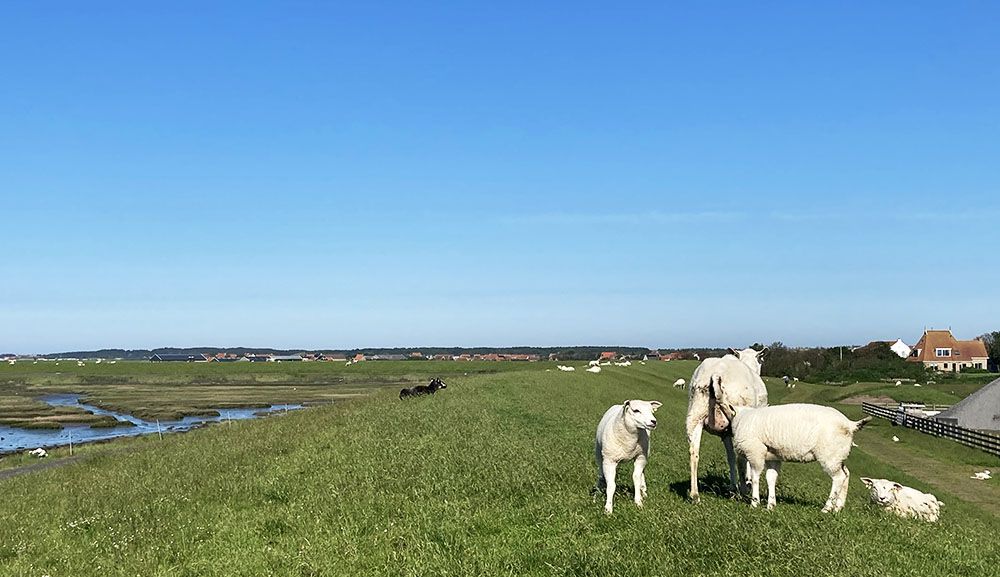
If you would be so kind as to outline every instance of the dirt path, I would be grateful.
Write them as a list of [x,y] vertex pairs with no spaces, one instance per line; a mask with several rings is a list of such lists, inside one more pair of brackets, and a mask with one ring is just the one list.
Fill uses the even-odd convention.
[[1000,518],[1000,486],[994,483],[969,479],[968,467],[959,467],[952,463],[945,463],[926,458],[913,452],[905,446],[877,436],[872,435],[865,438],[861,449],[866,453],[890,464],[944,492],[952,494],[967,502],[980,506],[984,510]]
[[34,464],[6,469],[0,470],[0,481],[12,477],[20,475],[59,467],[71,464],[85,458],[87,455],[78,455],[59,459],[42,461]]

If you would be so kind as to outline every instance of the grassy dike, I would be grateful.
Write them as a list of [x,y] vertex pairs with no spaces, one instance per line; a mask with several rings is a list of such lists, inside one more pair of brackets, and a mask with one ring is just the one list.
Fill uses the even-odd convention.
[[[860,431],[849,465],[853,474],[846,510],[834,517],[820,513],[830,482],[817,465],[786,465],[779,480],[779,509],[770,513],[715,494],[726,472],[721,442],[706,437],[702,463],[703,499],[699,507],[687,503],[687,448],[682,429],[687,395],[669,385],[678,377],[690,378],[692,363],[652,363],[628,368],[607,367],[601,374],[546,372],[544,363],[495,374],[454,375],[439,395],[401,403],[389,390],[297,414],[220,426],[136,445],[137,449],[97,452],[66,467],[0,480],[0,575],[100,576],[543,575],[921,575],[994,575],[1000,559],[996,541],[1000,523],[991,495],[997,485],[983,485],[986,504],[966,500],[924,479],[922,470],[971,468],[977,454],[951,450],[955,444],[933,440],[885,447],[886,425]],[[607,518],[589,494],[596,474],[592,454],[594,427],[607,406],[631,397],[663,400],[646,475],[651,496],[639,511],[624,492],[617,496],[615,514]],[[934,525],[888,517],[868,506],[859,476],[893,477],[934,493],[947,504],[941,523]],[[619,470],[619,483],[630,486],[630,466]]]

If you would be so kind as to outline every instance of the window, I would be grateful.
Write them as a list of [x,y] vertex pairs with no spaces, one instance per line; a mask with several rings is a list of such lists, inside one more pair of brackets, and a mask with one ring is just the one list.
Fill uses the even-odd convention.
[[950,357],[952,348],[936,348],[935,353],[936,357]]
[[949,363],[943,363],[943,367],[944,369],[948,369],[949,367]]

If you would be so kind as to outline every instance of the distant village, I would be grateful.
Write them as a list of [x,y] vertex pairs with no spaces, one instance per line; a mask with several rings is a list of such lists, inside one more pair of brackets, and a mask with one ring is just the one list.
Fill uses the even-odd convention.
[[[53,355],[0,355],[0,362],[11,364],[21,361],[70,361],[115,362],[119,360],[147,360],[151,362],[194,362],[198,363],[257,362],[330,362],[353,363],[375,361],[451,361],[526,362],[595,359],[606,361],[640,360],[649,361],[695,360],[725,354],[725,350],[704,348],[664,351],[631,347],[624,351],[603,351],[595,347],[578,347],[547,353],[481,352],[443,353],[424,353],[418,350],[402,353],[329,352],[267,353],[249,351],[239,352],[148,352],[140,357],[113,356],[107,351]],[[897,356],[910,362],[923,364],[926,368],[938,371],[959,372],[969,369],[980,370],[998,370],[991,363],[984,342],[978,339],[959,340],[948,330],[927,329],[914,346],[907,345],[902,339],[872,341],[866,345],[847,347],[853,352],[862,351],[886,344]]]

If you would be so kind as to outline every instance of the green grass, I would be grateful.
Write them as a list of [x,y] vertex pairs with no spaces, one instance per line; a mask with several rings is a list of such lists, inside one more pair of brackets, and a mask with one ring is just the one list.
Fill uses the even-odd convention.
[[[6,498],[0,506],[0,575],[96,576],[555,575],[839,575],[994,575],[1000,558],[995,539],[1000,524],[995,484],[978,485],[987,502],[973,502],[951,492],[936,470],[999,464],[952,443],[877,423],[859,433],[849,464],[853,474],[847,508],[835,517],[819,513],[831,483],[815,464],[785,465],[780,479],[777,511],[756,510],[716,493],[727,471],[720,441],[707,436],[703,443],[701,506],[687,503],[687,448],[683,433],[686,393],[669,385],[678,377],[689,378],[695,364],[674,362],[605,369],[601,374],[545,372],[545,362],[492,373],[450,374],[447,391],[401,403],[391,391],[262,421],[238,422],[156,440],[147,438],[89,448],[89,458],[68,466],[0,481]],[[624,492],[616,497],[614,515],[607,518],[589,494],[596,474],[592,453],[594,428],[606,408],[631,397],[662,400],[647,473],[650,495],[641,511]],[[939,524],[896,519],[868,506],[859,476],[889,477],[934,493],[947,504]],[[824,393],[827,389],[800,386],[789,393],[771,385],[773,398]],[[619,484],[630,485],[630,465],[619,469]],[[903,442],[882,446],[890,433],[899,434]],[[391,376],[404,369],[387,364],[383,368]]]
[[488,374],[525,369],[521,363],[473,362],[369,362],[346,366],[342,363],[312,362],[288,363],[170,363],[126,362],[77,365],[75,361],[47,361],[35,363],[19,362],[14,365],[0,364],[0,423],[14,426],[58,428],[60,424],[95,421],[93,414],[77,410],[72,414],[33,399],[48,393],[82,393],[82,401],[109,410],[127,413],[148,420],[176,420],[185,416],[202,414],[207,410],[240,407],[265,407],[275,403],[323,404],[369,394],[383,388],[396,390],[424,382],[432,375],[447,379],[464,374]]

